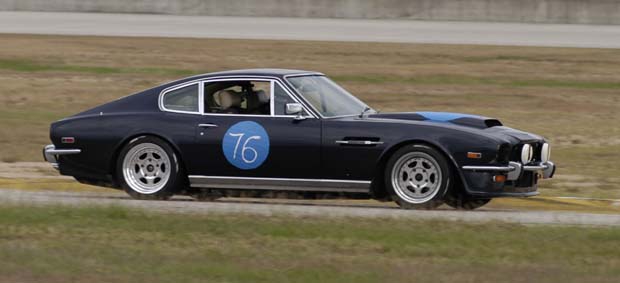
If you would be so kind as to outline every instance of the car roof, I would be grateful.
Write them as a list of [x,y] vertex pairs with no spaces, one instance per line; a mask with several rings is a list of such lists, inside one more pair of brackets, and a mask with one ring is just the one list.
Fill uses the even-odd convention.
[[262,69],[244,69],[224,71],[203,74],[201,75],[195,76],[192,78],[203,78],[223,76],[265,76],[282,77],[292,75],[298,75],[309,74],[324,75],[318,72],[302,70],[286,69],[270,69],[264,68]]

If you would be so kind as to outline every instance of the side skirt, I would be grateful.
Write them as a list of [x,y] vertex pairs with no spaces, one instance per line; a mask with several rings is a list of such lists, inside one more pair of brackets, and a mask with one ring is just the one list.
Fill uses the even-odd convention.
[[188,176],[190,182],[190,186],[196,188],[225,189],[271,190],[292,191],[330,192],[368,193],[370,192],[371,181],[343,180],[315,179],[274,178],[242,177],[203,176],[193,175]]

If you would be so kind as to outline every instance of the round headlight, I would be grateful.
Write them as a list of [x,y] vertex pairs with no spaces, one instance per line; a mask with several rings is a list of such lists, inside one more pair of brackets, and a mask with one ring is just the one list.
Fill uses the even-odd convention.
[[533,155],[533,151],[532,146],[528,144],[524,144],[522,148],[521,155],[521,160],[523,164],[527,164],[532,161]]
[[550,159],[551,151],[550,146],[548,143],[544,143],[542,146],[541,151],[541,161],[544,163],[548,162]]

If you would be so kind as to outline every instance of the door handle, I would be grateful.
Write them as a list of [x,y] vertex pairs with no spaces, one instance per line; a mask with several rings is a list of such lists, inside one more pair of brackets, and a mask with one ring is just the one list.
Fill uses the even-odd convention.
[[218,125],[210,123],[207,123],[203,124],[198,124],[198,127],[203,128],[217,128],[218,126]]
[[345,145],[350,145],[369,146],[380,145],[384,143],[384,142],[379,141],[359,140],[339,140],[335,141],[336,144]]

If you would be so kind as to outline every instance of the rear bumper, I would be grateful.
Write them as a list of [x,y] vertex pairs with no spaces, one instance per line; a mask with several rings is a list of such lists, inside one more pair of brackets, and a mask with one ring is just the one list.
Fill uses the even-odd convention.
[[[550,161],[545,163],[523,165],[517,162],[511,162],[506,166],[462,166],[465,186],[469,194],[481,197],[524,197],[533,196],[538,194],[538,188],[537,184],[539,178],[545,179],[552,178],[555,172],[556,167],[554,163]],[[502,182],[496,182],[495,177],[499,175],[504,175],[507,179]]]
[[54,145],[52,144],[44,147],[43,152],[43,156],[45,161],[49,162],[56,169],[60,168],[59,167],[59,156],[64,155],[70,155],[82,153],[80,149],[56,149]]

